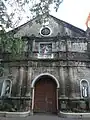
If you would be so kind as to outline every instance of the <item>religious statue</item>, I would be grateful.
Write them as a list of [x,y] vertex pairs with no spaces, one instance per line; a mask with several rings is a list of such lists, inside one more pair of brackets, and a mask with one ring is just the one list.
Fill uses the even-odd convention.
[[5,91],[5,95],[9,95],[10,91],[10,85],[6,85]]

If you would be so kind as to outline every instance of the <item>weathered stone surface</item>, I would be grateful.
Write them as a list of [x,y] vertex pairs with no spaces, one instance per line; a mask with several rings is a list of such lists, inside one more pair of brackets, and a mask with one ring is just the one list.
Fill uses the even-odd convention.
[[[83,79],[87,80],[90,85],[90,52],[90,48],[89,41],[86,35],[85,31],[84,31],[73,26],[63,21],[57,19],[51,16],[50,15],[48,27],[52,30],[52,34],[51,35],[46,37],[42,36],[39,34],[40,30],[43,26],[38,23],[38,25],[34,20],[23,25],[18,28],[15,29],[15,37],[22,37],[26,40],[26,44],[25,48],[23,52],[22,58],[15,60],[16,59],[13,60],[10,58],[10,54],[7,54],[9,57],[3,57],[3,62],[2,62],[5,67],[6,73],[5,71],[5,75],[12,74],[13,78],[12,81],[13,85],[12,90],[12,96],[31,96],[33,100],[33,95],[32,84],[35,79],[42,74],[48,74],[51,76],[55,77],[55,78],[58,82],[60,86],[60,88],[58,88],[58,97],[60,98],[64,97],[71,98],[81,97],[80,82]],[[42,55],[41,59],[39,56],[40,54],[40,44],[51,44],[52,48],[50,55],[53,56],[50,58],[46,57],[46,58]],[[29,102],[26,104],[31,105],[29,104],[34,104],[32,99],[32,103]],[[90,87],[89,89],[89,96],[90,94]],[[33,36],[31,35],[34,34]]]

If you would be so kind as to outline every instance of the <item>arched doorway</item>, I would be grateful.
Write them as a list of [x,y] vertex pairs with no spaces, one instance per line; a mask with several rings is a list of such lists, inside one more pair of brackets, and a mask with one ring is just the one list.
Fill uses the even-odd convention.
[[56,113],[57,111],[57,87],[60,87],[57,85],[59,85],[55,79],[54,78],[54,77],[47,74],[43,74],[45,75],[41,75],[38,77],[37,78],[35,81],[34,86],[34,98],[33,96],[34,100],[33,111],[35,112],[39,112],[52,113]]

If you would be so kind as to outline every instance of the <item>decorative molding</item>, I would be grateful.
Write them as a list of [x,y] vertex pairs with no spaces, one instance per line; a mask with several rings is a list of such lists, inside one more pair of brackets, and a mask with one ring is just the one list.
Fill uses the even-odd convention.
[[43,73],[39,75],[32,81],[31,86],[31,88],[34,88],[35,83],[38,79],[39,78],[46,75],[47,76],[48,76],[54,79],[57,85],[57,88],[61,88],[60,87],[59,81],[51,74],[47,73]]

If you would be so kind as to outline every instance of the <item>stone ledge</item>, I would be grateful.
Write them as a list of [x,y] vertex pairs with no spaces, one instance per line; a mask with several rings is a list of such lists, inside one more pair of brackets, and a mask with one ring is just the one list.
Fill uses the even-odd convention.
[[0,111],[0,117],[26,117],[32,114],[31,113],[30,111],[24,112],[4,112]]
[[58,114],[59,118],[60,117],[73,118],[90,118],[90,113],[68,113],[60,111]]

